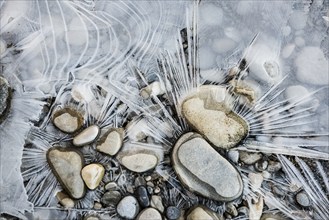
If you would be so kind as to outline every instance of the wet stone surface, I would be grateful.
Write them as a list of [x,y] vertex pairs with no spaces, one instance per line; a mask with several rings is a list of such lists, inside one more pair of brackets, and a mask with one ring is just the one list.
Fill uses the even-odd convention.
[[69,195],[74,199],[78,199],[82,198],[85,194],[86,188],[80,173],[84,163],[83,156],[79,152],[74,150],[70,150],[58,147],[54,147],[47,151],[47,160],[53,172],[62,186]]
[[0,123],[2,123],[6,117],[9,111],[10,107],[11,91],[8,81],[4,78],[0,76]]
[[184,134],[176,143],[172,155],[173,166],[181,182],[191,190],[205,197],[220,201],[230,201],[237,198],[242,194],[243,186],[241,177],[237,170],[223,157],[211,147],[211,145],[204,140],[201,135],[191,132]]
[[83,116],[77,111],[73,109],[69,108],[63,108],[65,109],[58,110],[54,112],[52,119],[55,126],[62,131],[66,133],[73,133],[80,129],[82,127],[83,123]]

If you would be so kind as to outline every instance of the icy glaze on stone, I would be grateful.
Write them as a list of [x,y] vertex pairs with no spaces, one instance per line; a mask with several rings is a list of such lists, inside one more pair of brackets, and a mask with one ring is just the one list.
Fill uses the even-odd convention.
[[187,98],[182,104],[182,114],[186,119],[188,123],[208,140],[217,147],[227,149],[234,147],[242,140],[245,138],[248,132],[248,125],[239,115],[235,114],[225,102],[225,99],[228,95],[225,87],[215,86],[203,86],[192,96]]
[[50,149],[47,153],[47,160],[52,170],[60,183],[65,190],[72,198],[77,199],[82,198],[85,194],[86,189],[82,178],[81,177],[80,172],[82,168],[84,163],[84,159],[77,151],[64,149],[64,148],[55,147]]
[[173,161],[173,166],[182,183],[188,187],[191,190],[205,197],[220,201],[230,201],[239,197],[242,193],[243,188],[241,176],[236,169],[204,140],[201,135],[191,132],[182,136],[177,142],[174,148],[172,157]]

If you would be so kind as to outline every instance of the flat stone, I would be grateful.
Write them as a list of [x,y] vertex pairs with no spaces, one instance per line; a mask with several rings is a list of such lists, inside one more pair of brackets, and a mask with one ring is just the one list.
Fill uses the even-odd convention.
[[117,213],[123,218],[130,219],[134,219],[137,215],[139,212],[139,206],[138,202],[136,198],[132,196],[126,196],[121,200],[117,206]]
[[84,182],[80,174],[82,168],[84,164],[84,159],[80,152],[73,149],[66,149],[58,147],[53,147],[48,150],[47,155],[47,160],[53,172],[63,188],[68,194],[71,198],[76,199],[80,199],[85,195],[86,189]]
[[103,195],[101,199],[101,203],[107,206],[112,205],[114,206],[118,204],[122,197],[120,192],[116,191],[111,191],[107,192]]
[[253,153],[242,151],[240,151],[239,157],[240,161],[248,165],[251,165],[255,163],[261,159],[262,158],[261,154],[257,153]]
[[160,213],[156,209],[152,208],[147,208],[143,210],[142,210],[138,216],[137,215],[137,220],[162,220],[162,217]]
[[96,125],[92,125],[83,130],[83,131],[73,138],[73,144],[76,146],[83,146],[88,144],[94,142],[97,137],[98,137],[100,132],[100,128]]
[[90,164],[86,166],[81,170],[81,174],[84,181],[88,188],[92,190],[98,187],[103,177],[105,172],[105,168],[100,164],[94,163],[95,164]]
[[181,213],[180,209],[174,206],[169,206],[168,208],[167,206],[166,213],[166,217],[170,220],[175,220],[179,218]]
[[164,206],[163,205],[161,196],[153,195],[152,194],[151,201],[151,207],[156,208],[158,210],[159,210],[162,214],[164,210]]
[[108,182],[105,186],[105,190],[113,190],[117,189],[117,184],[114,182]]
[[107,154],[111,156],[114,156],[119,151],[122,146],[124,134],[124,130],[121,128],[113,128],[115,129],[111,129],[103,135],[97,144],[96,149],[101,152]]
[[311,201],[309,197],[306,193],[302,191],[303,192],[299,192],[296,196],[295,199],[296,197],[296,202],[301,206],[307,208],[305,207],[309,207],[311,205]]
[[196,207],[195,207],[190,210],[189,211],[187,215],[186,220],[219,220],[220,218],[216,213],[207,208],[203,206],[198,206]]
[[81,128],[84,120],[82,115],[77,111],[75,109],[69,108],[66,108],[62,109],[55,111],[52,117],[53,122],[56,127],[62,131],[66,133],[71,133],[75,132]]
[[248,132],[248,125],[241,117],[232,111],[230,109],[225,103],[225,89],[221,87],[217,90],[210,86],[209,87],[205,86],[204,88],[193,96],[186,99],[182,104],[182,114],[185,118],[190,126],[197,130],[201,134],[209,141],[217,147],[219,148],[226,149],[232,148],[245,138]]
[[75,204],[74,202],[66,193],[62,192],[58,192],[56,195],[56,197],[60,203],[62,205],[66,208],[73,208]]
[[148,192],[145,186],[139,186],[136,191],[136,195],[137,199],[139,202],[139,203],[142,207],[146,207],[150,206],[150,201],[149,197]]
[[241,177],[237,170],[223,157],[215,150],[211,146],[206,140],[204,140],[200,134],[190,132],[185,134],[178,140],[173,149],[172,156],[173,167],[182,183],[190,189],[190,190],[208,198],[220,201],[230,201],[239,197],[242,193],[243,189],[243,185]]
[[0,76],[0,123],[5,119],[9,111],[10,107],[11,91],[8,81],[4,78]]
[[121,160],[121,164],[131,171],[141,173],[152,169],[156,166],[158,162],[158,158],[154,155],[146,153],[135,153],[137,154],[123,156]]

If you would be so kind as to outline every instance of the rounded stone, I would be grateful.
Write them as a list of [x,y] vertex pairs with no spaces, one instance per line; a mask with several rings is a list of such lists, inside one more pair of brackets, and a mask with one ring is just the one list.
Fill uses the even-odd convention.
[[47,159],[48,163],[61,185],[70,196],[74,199],[80,199],[85,195],[86,189],[85,185],[80,173],[82,168],[84,164],[84,159],[80,152],[70,149],[57,147],[53,147],[48,150],[47,155]]
[[56,195],[57,198],[61,205],[62,205],[66,208],[73,208],[75,204],[74,202],[66,193],[62,192],[58,192]]
[[282,167],[281,163],[279,162],[273,161],[269,161],[269,163],[267,169],[268,172],[278,172]]
[[181,213],[180,209],[174,206],[169,206],[168,208],[167,206],[166,213],[166,217],[170,220],[175,220],[179,218]]
[[120,193],[121,192],[115,191],[110,191],[108,192],[107,192],[102,196],[101,201],[102,204],[107,206],[112,205],[114,206],[118,204],[122,197]]
[[124,130],[121,128],[114,128],[112,129],[111,129],[103,135],[97,143],[96,149],[100,152],[107,154],[111,156],[112,156],[116,155],[122,146],[123,142],[124,134]]
[[90,164],[86,166],[81,170],[81,174],[84,181],[88,188],[92,190],[98,187],[104,175],[105,171],[104,167],[100,164],[96,164]]
[[255,163],[261,159],[262,158],[261,154],[257,153],[253,153],[242,151],[240,151],[239,157],[240,161],[244,163],[244,164],[251,165]]
[[183,135],[175,144],[172,154],[173,167],[182,183],[192,191],[210,199],[221,201],[231,201],[241,196],[243,189],[243,185],[241,177],[238,171],[208,143],[204,140],[200,134],[190,132]]
[[162,220],[162,217],[160,213],[156,209],[152,208],[147,208],[143,210],[142,210],[139,215],[138,215],[136,219],[139,220]]
[[8,81],[4,78],[0,76],[0,124],[5,119],[9,111],[10,107],[11,91]]
[[266,160],[262,160],[264,159],[257,161],[255,164],[255,168],[256,170],[261,172],[266,170],[268,166],[268,161]]
[[152,169],[156,166],[158,162],[158,158],[154,155],[145,153],[135,153],[137,154],[123,156],[121,159],[121,161],[122,165],[126,167],[128,169],[134,172],[141,173]]
[[143,186],[139,186],[136,191],[136,195],[140,205],[143,207],[146,207],[150,206],[150,201],[147,189]]
[[309,207],[311,205],[311,201],[308,195],[303,191],[301,192],[299,192],[296,196],[295,198],[297,203],[301,206],[304,207]]
[[126,196],[118,203],[117,208],[117,213],[123,218],[130,219],[134,219],[137,215],[139,212],[139,206],[138,202],[136,198],[132,196]]
[[246,137],[249,129],[245,120],[231,110],[225,103],[225,97],[227,96],[226,88],[217,86],[202,86],[196,94],[184,100],[182,104],[182,114],[187,121],[189,125],[199,132],[201,134],[209,141],[218,148],[227,149],[234,147]]
[[100,130],[100,128],[96,125],[92,125],[83,130],[83,131],[73,138],[73,144],[76,146],[83,146],[91,143],[95,141],[95,139],[99,136]]
[[71,133],[75,132],[81,128],[84,120],[82,115],[77,111],[75,109],[69,108],[66,108],[62,109],[55,111],[52,117],[52,120],[55,126],[62,131],[66,133]]
[[152,195],[151,200],[151,207],[156,208],[158,210],[162,213],[163,213],[164,209],[163,203],[162,202],[162,198],[160,196],[156,195]]
[[220,219],[218,215],[214,212],[207,208],[203,206],[197,206],[193,208],[187,213],[187,215],[186,220],[199,220],[203,219],[210,220],[218,220]]
[[108,182],[105,186],[105,190],[113,190],[117,189],[117,183],[113,182]]

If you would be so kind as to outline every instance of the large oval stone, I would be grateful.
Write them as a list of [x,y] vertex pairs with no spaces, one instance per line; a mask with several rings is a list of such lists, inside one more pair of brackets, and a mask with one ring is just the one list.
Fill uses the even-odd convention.
[[212,147],[200,134],[189,132],[181,137],[177,142],[174,147],[172,154],[173,167],[182,183],[192,191],[208,198],[220,201],[230,201],[239,197],[242,193],[243,189],[243,185],[241,177],[238,171],[223,157],[215,150]]
[[244,119],[231,110],[231,106],[225,101],[227,96],[225,87],[215,86],[203,86],[196,94],[184,100],[182,104],[182,114],[186,119],[188,123],[208,140],[217,147],[224,149],[228,149],[236,146],[239,142],[245,138],[248,133],[248,126]]
[[85,195],[86,189],[84,182],[81,176],[80,172],[84,164],[83,156],[79,152],[72,149],[66,149],[58,147],[54,147],[49,149],[47,153],[47,161],[51,168],[57,179],[61,184],[61,185],[70,196],[75,199],[80,199]]

